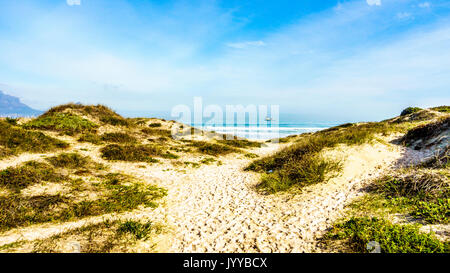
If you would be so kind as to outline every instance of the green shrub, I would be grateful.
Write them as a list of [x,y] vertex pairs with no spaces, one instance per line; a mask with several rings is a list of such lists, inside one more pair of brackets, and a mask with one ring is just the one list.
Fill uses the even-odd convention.
[[[129,179],[122,180],[119,176],[119,181],[114,184],[106,183],[100,184],[99,189],[103,192],[102,197],[96,200],[75,202],[72,198],[64,197],[60,195],[44,195],[40,196],[26,197],[19,195],[15,195],[4,197],[0,197],[0,229],[1,231],[13,228],[54,221],[66,221],[109,213],[117,213],[134,210],[140,206],[156,208],[158,204],[155,202],[167,194],[166,190],[156,187],[128,181]],[[122,185],[125,183],[131,183],[131,185]]]
[[151,128],[155,128],[162,127],[162,124],[160,123],[153,123],[149,124],[150,129]]
[[118,229],[117,227],[117,232],[120,234],[131,234],[136,240],[147,239],[148,239],[153,229],[152,224],[151,222],[143,223],[145,224],[135,221],[131,220],[127,220],[126,222],[120,223]]
[[215,160],[217,159],[211,158],[205,158],[201,160],[200,163],[202,164],[209,165],[217,161]]
[[81,135],[78,140],[80,142],[88,142],[93,144],[98,145],[102,143],[102,141],[101,137],[96,134],[88,132]]
[[47,161],[55,167],[57,168],[80,169],[86,169],[86,171],[94,170],[103,170],[106,168],[103,164],[95,162],[89,157],[80,155],[76,153],[63,153],[56,156],[47,158]]
[[119,145],[113,144],[105,147],[100,150],[104,159],[111,160],[129,161],[136,162],[151,162],[149,163],[158,162],[152,157],[174,157],[176,156],[165,152],[160,148],[156,146],[150,145]]
[[417,107],[409,107],[405,109],[401,112],[401,116],[405,116],[410,114],[418,112],[424,109]]
[[238,148],[259,148],[261,147],[261,143],[259,142],[251,141],[243,139],[243,140],[238,139],[235,139],[231,140],[218,140],[218,143],[222,144],[227,145]]
[[387,206],[395,208],[401,208],[414,217],[430,224],[441,223],[448,223],[449,219],[450,190],[448,180],[444,175],[416,171],[406,175],[387,176],[380,179],[375,182],[370,189],[371,191],[379,194],[388,201]]
[[17,125],[18,120],[14,118],[6,117],[5,121],[9,124],[12,125]]
[[444,224],[449,223],[450,211],[450,198],[442,199],[439,198],[432,202],[419,201],[415,204],[414,209],[411,214],[415,217],[423,220],[428,223],[432,224],[439,223]]
[[56,113],[51,115],[43,115],[23,125],[24,129],[36,129],[57,131],[62,132],[68,135],[73,135],[76,133],[93,130],[99,126],[90,121],[79,116],[68,113]]
[[101,136],[101,138],[102,140],[107,142],[122,143],[133,143],[137,142],[137,139],[134,137],[126,133],[123,133],[117,132],[115,133],[106,133]]
[[18,127],[12,126],[4,121],[0,121],[0,147],[4,156],[14,154],[25,152],[50,152],[59,149],[64,149],[70,146],[66,143],[57,139],[47,136],[41,132],[29,131],[23,129]]
[[241,151],[237,149],[229,146],[215,143],[210,143],[203,141],[194,141],[190,143],[190,146],[196,147],[198,152],[209,155],[215,156],[224,155]]
[[260,157],[256,154],[252,153],[248,153],[244,155],[246,156],[244,157],[255,159],[253,158],[257,158]]
[[145,128],[141,130],[141,132],[147,135],[154,136],[166,137],[170,138],[172,137],[172,133],[171,130],[162,129],[150,128]]
[[106,123],[115,126],[130,126],[130,122],[124,118],[120,117],[110,116],[103,116],[105,117],[100,117],[100,121],[104,123]]
[[47,164],[34,161],[24,163],[22,166],[16,167],[10,167],[4,170],[0,171],[0,186],[4,186],[14,190],[18,191],[31,185],[34,184],[40,183],[44,181],[49,182],[58,182],[64,179],[64,176],[57,174],[51,166]]
[[43,116],[50,116],[56,114],[60,114],[67,110],[73,110],[85,115],[89,115],[101,121],[101,122],[116,126],[130,126],[131,122],[118,114],[111,109],[106,106],[102,105],[86,105],[70,103],[68,104],[62,105],[54,107],[47,111]]
[[410,198],[418,198],[421,200],[431,200],[448,195],[450,190],[447,178],[439,174],[417,171],[404,175],[385,176],[377,180],[371,188],[372,190],[391,198],[405,197]]
[[18,194],[5,197],[0,195],[0,231],[4,231],[13,228],[52,221],[58,217],[54,214],[53,210],[62,204],[69,202],[70,200],[60,195],[42,195],[30,197],[24,197]]
[[347,245],[354,251],[359,252],[369,252],[367,247],[369,242],[376,242],[380,245],[382,253],[448,253],[450,250],[450,246],[449,242],[441,242],[432,234],[421,233],[418,226],[393,224],[385,220],[374,218],[365,218],[352,218],[345,222],[337,224],[329,231],[325,237],[326,240],[344,240]]
[[328,180],[333,177],[330,173],[338,173],[341,169],[341,163],[336,161],[322,158],[316,154],[305,156],[299,161],[293,161],[287,164],[282,168],[262,176],[261,183],[256,187],[266,191],[269,193],[274,193],[287,190],[294,186],[301,188],[310,185],[327,181]]
[[435,107],[431,108],[432,110],[444,113],[450,113],[450,106],[438,106],[440,107]]

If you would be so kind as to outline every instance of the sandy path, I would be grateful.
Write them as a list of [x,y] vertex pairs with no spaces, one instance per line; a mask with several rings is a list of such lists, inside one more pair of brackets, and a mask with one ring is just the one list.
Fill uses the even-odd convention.
[[[241,171],[251,160],[232,156],[222,159],[223,165],[204,165],[197,169],[190,169],[186,174],[173,169],[167,171],[167,165],[156,164],[143,169],[132,163],[119,163],[111,164],[112,171],[120,171],[135,175],[150,183],[159,185],[168,189],[168,196],[164,199],[164,204],[155,210],[145,210],[120,215],[121,218],[147,218],[167,224],[169,232],[159,239],[158,251],[165,252],[310,252],[317,251],[315,239],[340,216],[345,205],[362,194],[361,190],[368,180],[382,173],[387,169],[396,166],[399,160],[403,158],[413,162],[418,160],[423,156],[400,146],[380,144],[370,145],[366,144],[358,147],[342,147],[326,153],[330,156],[344,160],[344,168],[342,175],[324,183],[308,187],[303,193],[295,195],[284,194],[265,196],[257,193],[254,188],[260,178],[258,174]],[[64,231],[78,227],[87,223],[98,222],[108,216],[100,216],[60,225],[48,224],[11,231],[0,236],[0,246],[19,240],[32,240],[46,238]],[[271,145],[254,152],[262,155],[272,153],[280,147]],[[29,160],[29,156],[24,156],[23,161]],[[96,154],[91,154],[94,158],[98,158]],[[34,155],[37,159],[43,155]]]
[[[355,147],[335,149],[329,155],[345,160],[344,169],[341,176],[328,182],[310,187],[301,194],[292,196],[286,194],[271,196],[260,195],[253,189],[259,179],[259,175],[241,171],[250,161],[242,159],[233,159],[223,160],[224,166],[206,166],[185,175],[170,174],[171,180],[157,172],[151,172],[143,176],[152,177],[159,177],[162,185],[169,189],[165,211],[167,224],[173,227],[172,235],[158,250],[166,252],[308,252],[317,251],[315,239],[339,217],[345,205],[362,194],[361,190],[369,179],[381,174],[388,168],[396,166],[399,160],[415,161],[421,158],[419,154],[399,146],[378,144],[374,145],[366,145]],[[275,151],[277,146],[260,149],[260,154],[266,154]]]

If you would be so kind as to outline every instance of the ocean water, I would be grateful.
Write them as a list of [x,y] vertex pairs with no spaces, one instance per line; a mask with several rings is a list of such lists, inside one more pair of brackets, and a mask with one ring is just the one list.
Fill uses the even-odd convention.
[[[310,132],[314,132],[332,127],[339,124],[309,123],[286,123],[284,124],[278,124],[246,125],[203,125],[203,130],[214,131],[218,133],[229,134],[249,139],[258,140],[267,140],[277,138],[281,138],[292,135],[296,135]],[[202,126],[192,125],[198,128]]]

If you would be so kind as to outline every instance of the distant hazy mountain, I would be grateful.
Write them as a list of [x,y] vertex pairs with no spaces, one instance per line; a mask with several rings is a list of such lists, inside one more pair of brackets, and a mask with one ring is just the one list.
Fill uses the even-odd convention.
[[27,117],[40,115],[42,112],[31,108],[28,106],[22,103],[19,98],[5,94],[0,89],[0,116],[6,117],[4,116],[17,117],[22,116]]

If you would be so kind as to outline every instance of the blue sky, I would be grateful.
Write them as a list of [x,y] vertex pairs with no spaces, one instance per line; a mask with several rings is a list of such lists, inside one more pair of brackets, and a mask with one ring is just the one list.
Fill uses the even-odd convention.
[[170,1],[80,0],[79,6],[76,0],[0,0],[0,89],[17,96],[33,107],[43,109],[69,101],[106,104],[123,113],[144,115],[170,111],[173,106],[180,104],[192,104],[193,96],[201,96],[206,104],[278,104],[283,117],[291,120],[321,122],[340,122],[384,119],[398,114],[401,109],[410,105],[427,106],[450,104],[450,2],[438,0],[356,0],[352,1],[304,0],[253,1],[235,0],[213,1]]

